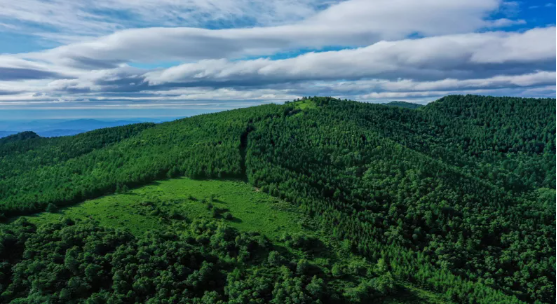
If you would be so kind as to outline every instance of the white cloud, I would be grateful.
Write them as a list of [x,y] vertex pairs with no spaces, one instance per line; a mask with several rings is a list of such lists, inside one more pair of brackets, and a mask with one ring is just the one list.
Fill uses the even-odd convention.
[[[1,107],[15,107],[28,105],[55,106],[62,102],[68,104],[75,102],[76,106],[93,108],[128,107],[178,107],[189,106],[194,101],[228,102],[235,101],[262,101],[281,102],[305,96],[318,94],[367,101],[376,101],[392,99],[424,100],[449,94],[480,94],[519,95],[539,97],[550,97],[555,95],[554,84],[556,72],[539,71],[534,73],[519,75],[502,75],[488,78],[459,80],[455,79],[445,79],[434,81],[418,81],[410,79],[386,80],[377,79],[353,81],[310,81],[282,87],[278,86],[271,86],[267,88],[225,88],[195,87],[137,91],[121,95],[94,90],[94,85],[88,88],[93,90],[67,94],[66,90],[77,90],[85,88],[88,83],[69,80],[58,80],[48,83],[41,81],[27,81],[0,85],[0,91],[7,89],[16,89],[19,93],[0,95]],[[236,105],[232,102],[229,106]]]
[[55,29],[60,36],[53,34],[49,37],[55,39],[59,37],[78,34],[97,35],[110,33],[116,30],[141,26],[191,26],[202,27],[208,25],[212,22],[227,23],[234,25],[239,22],[247,22],[253,25],[273,25],[300,20],[316,13],[316,8],[320,1],[316,0],[276,0],[272,1],[260,0],[183,0],[179,1],[169,0],[136,0],[132,1],[122,0],[53,0],[49,1],[35,0],[21,0],[17,1],[3,0],[0,3],[0,21],[4,20],[8,23],[19,23],[26,34],[33,33],[42,34],[46,32],[37,26],[47,26]]
[[116,30],[119,26],[112,22],[105,20],[105,18],[84,12],[80,8],[82,4],[78,1],[72,1],[58,0],[50,1],[28,0],[19,0],[15,1],[3,0],[0,3],[0,21],[7,23],[14,23],[19,24],[22,30],[28,30],[27,24],[32,24],[52,27],[62,29],[72,29],[72,32],[81,34],[85,33],[92,34],[90,33],[108,32]]
[[488,27],[500,28],[501,27],[506,27],[514,25],[526,24],[526,21],[524,20],[513,20],[505,18],[500,18],[502,19],[491,20],[493,21],[488,21],[489,26]]
[[[178,60],[189,61],[203,59],[228,58],[239,58],[243,56],[268,55],[280,51],[302,48],[318,48],[326,46],[365,46],[380,40],[397,40],[415,33],[426,36],[471,32],[482,28],[494,26],[493,21],[486,20],[488,13],[498,8],[500,0],[479,0],[457,1],[433,0],[418,1],[410,0],[350,0],[333,5],[298,22],[275,26],[242,28],[219,29],[215,30],[186,27],[169,28],[165,27],[140,28],[118,31],[113,34],[84,42],[70,44],[44,52],[30,55],[34,58],[46,58],[59,61],[63,64],[80,64],[83,59],[114,62],[141,61]],[[287,6],[287,0],[277,2],[281,8]],[[73,37],[65,35],[63,39],[70,42]],[[297,10],[297,5],[291,5],[291,10]],[[71,17],[67,24],[72,24]],[[200,1],[192,1],[199,5]]]
[[[223,101],[230,100],[262,100],[285,101],[301,97],[302,96],[289,89],[263,89],[243,90],[239,90],[231,88],[223,88],[215,89],[209,88],[197,87],[195,88],[186,88],[164,91],[160,91],[152,92],[153,95],[162,96],[166,100],[219,100]],[[150,92],[142,92],[146,94]]]
[[[527,88],[528,90],[554,83],[556,76],[555,72],[540,71],[531,74],[515,75],[511,76],[503,75],[488,78],[459,80],[450,78],[433,81],[418,81],[410,79],[386,80],[374,79],[370,80],[348,81],[337,82],[339,81],[314,82],[311,85],[314,89],[321,92],[327,92],[327,95],[350,95],[367,96],[373,96],[371,94],[389,96],[388,94],[392,93],[396,96],[410,95],[425,96],[430,92],[461,92],[477,92],[479,89],[485,91],[514,88]],[[303,83],[306,87],[310,85]]]
[[[555,28],[539,28],[522,33],[492,32],[440,36],[396,41],[384,41],[362,48],[316,53],[307,53],[294,58],[279,60],[262,59],[231,61],[225,59],[205,60],[161,70],[147,71],[123,65],[112,68],[91,70],[65,66],[49,62],[25,60],[14,56],[0,56],[0,69],[7,67],[11,68],[28,69],[30,74],[36,74],[35,70],[55,73],[42,80],[25,80],[0,82],[0,91],[13,93],[2,97],[6,102],[20,99],[45,100],[56,100],[66,96],[94,100],[139,100],[154,102],[158,100],[231,99],[286,99],[290,97],[310,95],[332,95],[341,94],[347,97],[368,98],[380,93],[385,97],[390,92],[411,95],[426,96],[428,91],[434,92],[542,86],[555,81],[555,71],[536,71],[535,67],[555,60]],[[489,51],[495,47],[505,56],[489,57]],[[538,49],[534,52],[521,46],[525,44],[535,44]]]
[[[370,77],[384,78],[401,77],[435,78],[439,79],[458,76],[468,78],[474,75],[476,70],[488,65],[506,63],[520,64],[555,59],[555,27],[530,30],[524,33],[495,32],[487,33],[453,35],[396,41],[383,41],[363,48],[317,53],[309,53],[293,58],[281,60],[262,59],[239,61],[231,61],[223,59],[202,61],[180,65],[163,70],[146,73],[146,80],[153,84],[173,82],[195,83],[200,82],[255,81],[290,81],[332,79],[356,79]],[[516,69],[516,65],[511,65],[508,69]],[[505,72],[503,68],[495,72]]]
[[363,101],[374,102],[385,102],[395,100],[403,100],[425,104],[438,99],[444,96],[451,95],[459,95],[466,94],[500,96],[515,96],[533,98],[555,98],[555,86],[551,87],[545,87],[542,89],[529,89],[525,90],[519,89],[487,89],[465,90],[451,90],[429,91],[388,92],[374,92],[367,94],[354,96],[354,99]]
[[555,27],[547,27],[549,28],[536,29],[530,30],[522,34],[514,34],[509,36],[508,39],[501,40],[500,43],[485,45],[482,50],[474,54],[472,60],[476,62],[487,63],[500,63],[510,61],[519,61],[527,58],[532,61],[552,58],[547,56],[551,54],[555,55],[556,50],[555,46],[556,38]]
[[[246,19],[255,25],[273,25],[300,20],[316,13],[316,6],[324,1],[312,0],[277,0],[273,1],[257,0],[184,0],[180,1],[168,0],[137,0],[133,1],[121,0],[96,0],[93,5],[106,10],[126,11],[136,16],[141,20],[167,26],[179,26],[184,24],[202,27],[209,21],[219,21],[224,22],[229,21],[233,23]],[[337,1],[328,1],[334,3]]]

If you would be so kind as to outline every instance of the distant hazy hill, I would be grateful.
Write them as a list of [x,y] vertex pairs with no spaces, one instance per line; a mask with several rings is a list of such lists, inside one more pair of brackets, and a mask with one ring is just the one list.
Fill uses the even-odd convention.
[[393,102],[385,103],[384,105],[396,107],[412,109],[416,109],[424,106],[420,104],[406,102],[402,101],[391,101]]
[[16,121],[6,121],[0,122],[0,138],[23,131],[32,131],[43,137],[53,137],[74,135],[85,132],[102,128],[106,128],[151,121],[156,122],[170,119],[160,119],[155,118],[151,119],[117,120],[78,119],[76,120],[69,120],[51,119],[27,121],[18,120]]

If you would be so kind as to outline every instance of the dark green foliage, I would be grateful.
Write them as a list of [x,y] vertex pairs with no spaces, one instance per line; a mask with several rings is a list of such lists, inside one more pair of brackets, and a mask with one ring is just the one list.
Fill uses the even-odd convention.
[[423,105],[401,101],[394,101],[387,103],[383,104],[383,105],[396,107],[403,108],[412,109],[416,109],[422,107],[423,107]]
[[49,203],[45,211],[48,212],[53,213],[57,211],[58,209],[55,204],[50,203],[50,205]]
[[0,139],[0,145],[12,142],[15,142],[30,139],[36,138],[40,138],[41,137],[37,134],[31,131],[24,131],[26,132],[22,132],[8,136],[1,138]]
[[[332,292],[306,273],[311,267],[292,265],[277,252],[265,260],[274,267],[287,267],[280,275],[270,278],[242,272],[229,275],[225,280],[239,289],[225,292],[232,303],[243,303],[255,289],[272,296],[262,299],[262,303],[280,303],[312,301],[320,294],[361,302],[394,292],[393,280],[408,281],[446,295],[456,302],[483,303],[555,302],[555,99],[537,99],[473,96],[446,97],[416,110],[318,97],[277,105],[269,105],[194,117],[158,125],[135,125],[98,131],[101,136],[83,135],[51,139],[35,138],[0,145],[0,211],[10,216],[41,211],[49,204],[65,205],[130,187],[135,187],[159,179],[184,175],[194,178],[242,178],[263,191],[298,205],[317,221],[332,238],[342,244],[342,252],[355,252],[378,264],[377,271],[382,277],[362,281],[341,293]],[[313,244],[302,236],[291,235],[283,239],[292,250],[309,251]],[[332,276],[337,278],[362,271],[356,266],[345,269],[338,265],[332,268]],[[224,299],[218,288],[214,292],[194,295],[209,301]],[[75,280],[73,289],[81,290],[89,284]],[[214,217],[221,218],[226,211],[213,207]],[[100,292],[97,296],[101,301],[109,295]]]
[[305,235],[306,234],[290,234],[286,233],[281,237],[281,241],[285,242],[288,247],[295,249],[305,250],[306,251],[314,249],[318,247],[320,242],[317,238]]
[[[253,132],[250,141],[252,153],[247,156],[250,182],[271,194],[302,205],[339,239],[349,239],[360,253],[375,258],[385,258],[395,263],[394,273],[463,299],[472,297],[465,288],[480,290],[489,285],[523,299],[552,302],[554,286],[555,221],[554,208],[546,208],[552,204],[533,200],[525,193],[540,186],[555,187],[546,182],[529,184],[524,178],[516,180],[525,187],[490,184],[489,176],[481,179],[469,175],[482,167],[498,164],[499,160],[490,156],[504,153],[495,147],[514,145],[513,137],[486,137],[487,131],[478,133],[483,139],[464,149],[451,140],[470,138],[474,133],[457,136],[456,131],[467,132],[464,126],[452,129],[448,137],[449,125],[439,131],[425,131],[418,137],[409,129],[419,130],[428,126],[427,119],[432,120],[431,127],[441,123],[440,115],[448,111],[440,110],[430,117],[430,108],[445,108],[435,103],[478,104],[477,111],[486,110],[482,103],[457,97],[442,100],[416,111],[339,101],[332,99],[316,99],[322,109],[307,112],[288,120],[280,120]],[[543,167],[544,180],[554,180],[551,164],[555,162],[554,138],[547,136],[543,151],[532,149],[530,145],[518,145],[499,158],[514,161],[522,159],[533,163],[552,156],[553,160]],[[524,124],[525,132],[541,133],[545,129],[554,134],[554,120],[539,116],[537,124]],[[554,102],[531,99],[517,104],[543,111],[550,118],[554,113]],[[472,159],[480,166],[459,169],[458,164]],[[466,287],[468,283],[449,283],[461,279],[480,283],[482,287]],[[482,142],[498,140],[499,144],[485,147],[484,153],[479,153]],[[493,298],[474,299],[487,303],[498,300],[494,293]],[[445,162],[439,159],[438,150],[444,151]],[[517,262],[532,266],[526,272]],[[517,251],[536,254],[515,256]],[[477,123],[469,122],[470,128],[477,129]],[[435,268],[425,270],[430,262]],[[504,98],[493,100],[503,104]],[[496,133],[501,126],[489,130]],[[401,143],[419,150],[405,148]],[[397,123],[392,116],[402,120]],[[417,120],[410,124],[412,116]]]
[[[219,223],[195,220],[182,233],[158,232],[148,233],[141,237],[136,237],[125,231],[102,228],[91,222],[74,222],[66,220],[37,227],[22,219],[0,230],[0,302],[7,303],[223,303],[353,303],[353,295],[343,296],[341,290],[336,290],[334,279],[322,273],[318,276],[312,273],[318,268],[302,258],[289,263],[278,252],[269,250],[273,247],[265,238],[256,234],[240,233]],[[389,273],[380,275],[355,276],[356,284],[364,284],[367,294],[365,299],[379,299],[387,294],[394,288],[392,278]]]
[[229,210],[224,208],[220,208],[214,207],[210,202],[207,206],[212,212],[213,219],[214,218],[218,218],[231,219],[233,218],[232,214],[227,211]]

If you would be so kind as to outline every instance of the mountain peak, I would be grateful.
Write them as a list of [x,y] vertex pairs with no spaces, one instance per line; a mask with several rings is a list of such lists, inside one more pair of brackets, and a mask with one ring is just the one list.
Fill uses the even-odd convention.
[[24,140],[35,138],[40,138],[40,136],[34,132],[30,131],[25,131],[16,134],[10,135],[6,137],[0,139],[0,144]]

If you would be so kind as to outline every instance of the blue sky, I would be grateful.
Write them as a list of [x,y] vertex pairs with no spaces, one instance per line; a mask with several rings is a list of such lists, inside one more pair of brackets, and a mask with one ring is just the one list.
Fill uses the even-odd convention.
[[20,0],[3,2],[0,12],[0,101],[0,119],[32,118],[141,117],[188,115],[274,102],[278,103],[304,96],[324,95],[370,102],[384,102],[395,100],[426,103],[448,94],[473,94],[533,97],[555,97],[555,2],[542,0],[519,1],[477,0],[448,1],[444,0],[185,0],[136,1],[116,0]]

